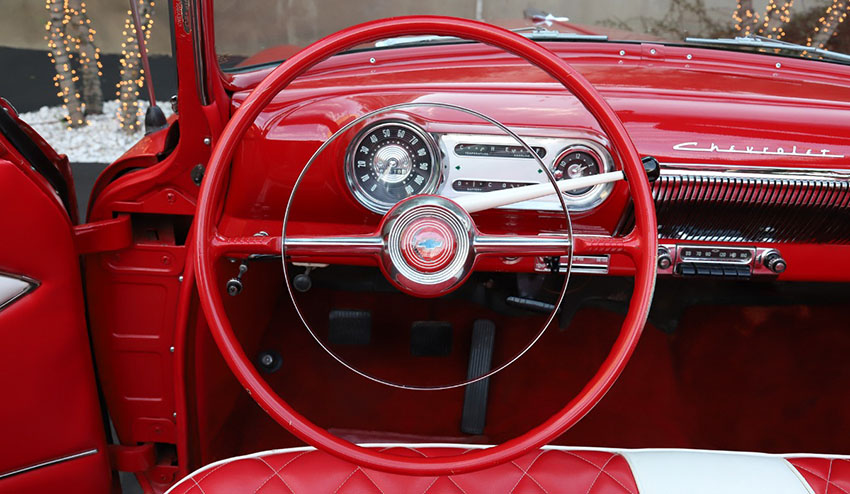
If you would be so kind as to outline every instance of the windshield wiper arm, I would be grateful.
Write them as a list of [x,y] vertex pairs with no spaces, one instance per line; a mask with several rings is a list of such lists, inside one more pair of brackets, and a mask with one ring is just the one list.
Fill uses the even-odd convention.
[[[558,31],[532,27],[527,27],[512,30],[530,39],[538,41],[607,41],[608,37],[604,35],[591,35],[575,33],[562,33]],[[410,36],[390,38],[376,42],[374,46],[380,48],[387,47],[422,44],[449,42],[470,42],[460,38],[449,36],[424,35],[426,36]]]
[[530,33],[520,33],[524,36],[535,41],[544,41],[548,40],[557,41],[596,41],[603,42],[608,41],[608,35],[595,35],[576,33],[562,33],[557,31],[547,30],[538,30]]
[[846,62],[850,63],[850,55],[844,54],[810,46],[806,46],[785,41],[773,39],[755,35],[730,38],[685,38],[686,43],[721,46],[739,46],[755,48],[791,51],[803,54],[808,53],[816,54],[825,59]]

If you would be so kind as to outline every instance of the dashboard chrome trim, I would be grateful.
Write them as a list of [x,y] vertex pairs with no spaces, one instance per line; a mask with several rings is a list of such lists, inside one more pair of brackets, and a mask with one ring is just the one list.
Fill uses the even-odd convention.
[[[577,274],[585,274],[608,275],[610,266],[610,254],[602,254],[600,255],[579,255],[573,256],[571,260],[568,256],[562,256],[558,258],[558,272],[565,273],[567,263],[572,261],[571,272]],[[550,273],[553,269],[552,264],[546,262],[546,257],[536,257],[534,270],[538,273]]]
[[[845,221],[850,211],[850,170],[831,168],[803,168],[743,165],[688,163],[662,163],[660,177],[652,185],[660,239],[715,242],[761,243],[799,242],[806,243],[850,243],[850,228]],[[627,214],[622,229],[629,229],[631,220]]]
[[[452,133],[435,134],[438,144],[445,157],[443,184],[439,191],[440,195],[452,199],[481,193],[454,190],[451,185],[457,180],[467,180],[488,182],[527,183],[546,183],[545,177],[533,157],[497,157],[458,155],[455,151],[456,145],[472,142],[479,144],[502,146],[512,146],[518,143],[511,135]],[[590,139],[551,137],[519,136],[531,148],[544,148],[546,152],[545,157],[541,159],[549,171],[553,171],[556,163],[565,152],[578,147],[589,149],[601,160],[602,173],[615,171],[613,157],[603,144]],[[595,187],[580,196],[562,195],[570,211],[586,211],[599,206],[610,194],[615,184],[604,184]],[[545,197],[510,205],[504,208],[522,210],[561,211],[561,205],[554,193]]]
[[[700,148],[698,141],[690,141],[676,144],[672,146],[673,150],[690,152],[709,153],[724,153],[769,156],[803,157],[810,158],[814,157],[821,158],[844,158],[844,155],[834,154],[828,149],[821,149],[816,152],[811,148],[805,148],[805,152],[800,152],[797,145],[790,145],[783,147],[759,147],[746,145],[737,147],[731,144],[727,147],[721,147],[712,142],[709,147]],[[785,150],[790,148],[790,152]]]
[[850,181],[850,169],[822,168],[772,167],[749,165],[709,164],[700,163],[660,163],[661,171],[661,176],[700,176],[716,178],[733,176],[737,178],[772,180],[810,180],[833,181]]

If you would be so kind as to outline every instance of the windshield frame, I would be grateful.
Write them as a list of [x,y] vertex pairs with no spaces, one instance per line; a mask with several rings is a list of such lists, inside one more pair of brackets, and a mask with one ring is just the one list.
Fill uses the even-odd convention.
[[[484,20],[497,28],[519,23],[520,27],[510,29],[534,39],[539,32],[544,39],[534,41],[556,41],[545,36],[574,36],[578,39],[557,39],[557,41],[590,41],[586,36],[607,37],[605,41],[601,39],[596,41],[632,44],[650,42],[666,46],[696,46],[706,49],[719,49],[726,51],[752,53],[798,59],[850,65],[850,54],[813,47],[808,51],[795,44],[779,39],[762,38],[772,46],[762,48],[745,44],[735,45],[732,41],[745,38],[738,34],[717,37],[695,33],[680,40],[661,37],[633,30],[622,21],[615,28],[613,21],[598,22],[592,25],[577,24],[564,17],[558,17],[548,13],[527,8],[516,20]],[[215,24],[211,23],[213,58],[221,71],[226,74],[239,74],[278,65],[300,49],[297,45],[286,45],[284,40],[248,55],[219,54],[215,42]],[[419,42],[397,42],[404,38],[399,36],[391,46],[377,45],[357,47],[342,54],[382,50],[393,48],[426,46],[444,46],[472,42],[460,39],[425,39]],[[244,62],[272,50],[285,47],[293,50],[287,56],[244,65]],[[214,17],[216,6],[223,0],[200,0],[210,8],[206,13],[210,18]],[[233,65],[223,64],[221,56],[235,60]],[[787,48],[778,46],[787,43]]]
[[[782,49],[768,49],[743,45],[735,46],[714,45],[682,42],[661,42],[649,43],[637,40],[615,40],[609,39],[604,41],[570,40],[566,39],[556,40],[548,39],[537,41],[542,44],[558,44],[565,43],[635,45],[649,44],[670,47],[755,55],[764,55],[789,60],[826,63],[839,66],[850,67],[850,55],[847,61],[825,58],[817,58],[800,56],[789,53],[781,53]],[[386,46],[362,47],[356,48],[342,52],[334,56],[374,52],[378,53],[388,51],[432,47],[481,44],[473,41],[458,39],[456,40],[449,40]],[[218,67],[224,76],[234,76],[274,68],[287,60],[282,59],[249,65],[226,68]]]

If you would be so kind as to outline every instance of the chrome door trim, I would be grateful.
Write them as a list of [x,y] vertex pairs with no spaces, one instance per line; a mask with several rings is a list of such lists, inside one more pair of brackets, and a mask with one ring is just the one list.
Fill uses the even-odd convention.
[[49,466],[93,455],[99,452],[97,448],[83,451],[73,454],[45,461],[35,464],[23,467],[4,473],[0,473],[0,480],[24,473],[28,472]]
[[10,306],[15,302],[33,291],[40,286],[40,282],[32,278],[21,275],[17,275],[0,272],[0,289],[5,285],[13,285],[6,290],[6,294],[0,293],[0,311]]

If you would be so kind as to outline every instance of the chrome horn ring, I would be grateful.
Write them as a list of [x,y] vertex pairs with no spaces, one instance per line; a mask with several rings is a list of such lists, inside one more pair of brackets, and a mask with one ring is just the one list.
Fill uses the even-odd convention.
[[434,297],[449,292],[466,280],[471,272],[475,258],[474,243],[476,232],[472,218],[459,206],[450,200],[437,196],[416,196],[400,202],[385,216],[382,231],[385,246],[382,258],[382,269],[391,282],[404,292],[421,297]]
[[[469,214],[453,201],[439,196],[424,195],[411,197],[400,202],[384,216],[380,233],[380,239],[372,237],[360,237],[356,245],[368,246],[369,251],[379,246],[378,264],[389,281],[405,293],[422,298],[433,298],[449,292],[464,282],[472,272],[478,256],[491,254],[494,246],[501,244],[534,249],[535,242],[525,243],[515,243],[480,234]],[[511,357],[485,374],[459,382],[442,385],[424,386],[401,384],[372,375],[351,364],[335,352],[314,332],[296,298],[287,266],[287,227],[294,199],[301,184],[310,168],[326,148],[353,127],[374,116],[395,110],[416,107],[427,107],[453,110],[474,116],[493,125],[516,140],[535,161],[553,187],[553,194],[558,198],[566,221],[565,243],[568,247],[563,283],[554,307],[559,308],[565,297],[571,271],[573,246],[571,220],[565,199],[559,191],[557,182],[552,172],[528,144],[514,132],[499,122],[479,112],[460,106],[443,103],[415,102],[391,105],[365,114],[340,128],[317,149],[302,170],[294,184],[287,203],[283,223],[281,244],[283,269],[287,291],[299,318],[317,343],[333,358],[353,372],[372,381],[392,387],[413,390],[443,390],[465,386],[490,377],[505,369],[525,354],[542,336],[557,314],[557,309],[551,312],[537,334],[533,336],[527,345]],[[435,272],[446,272],[432,278],[419,278],[421,273],[400,282],[400,275],[408,278],[397,266],[409,265],[401,249],[401,233],[393,234],[398,236],[398,253],[392,254],[388,242],[395,223],[408,211],[414,211],[420,207],[427,207],[451,213],[442,219],[453,233],[457,234],[456,240],[462,238],[468,239],[469,248],[461,247],[464,255],[457,255],[446,265]],[[423,281],[434,281],[446,278],[429,286],[421,286]],[[392,221],[393,213],[397,208],[400,214]],[[455,230],[458,224],[451,225],[456,219],[463,227]],[[463,260],[462,266],[454,266],[459,259]]]

